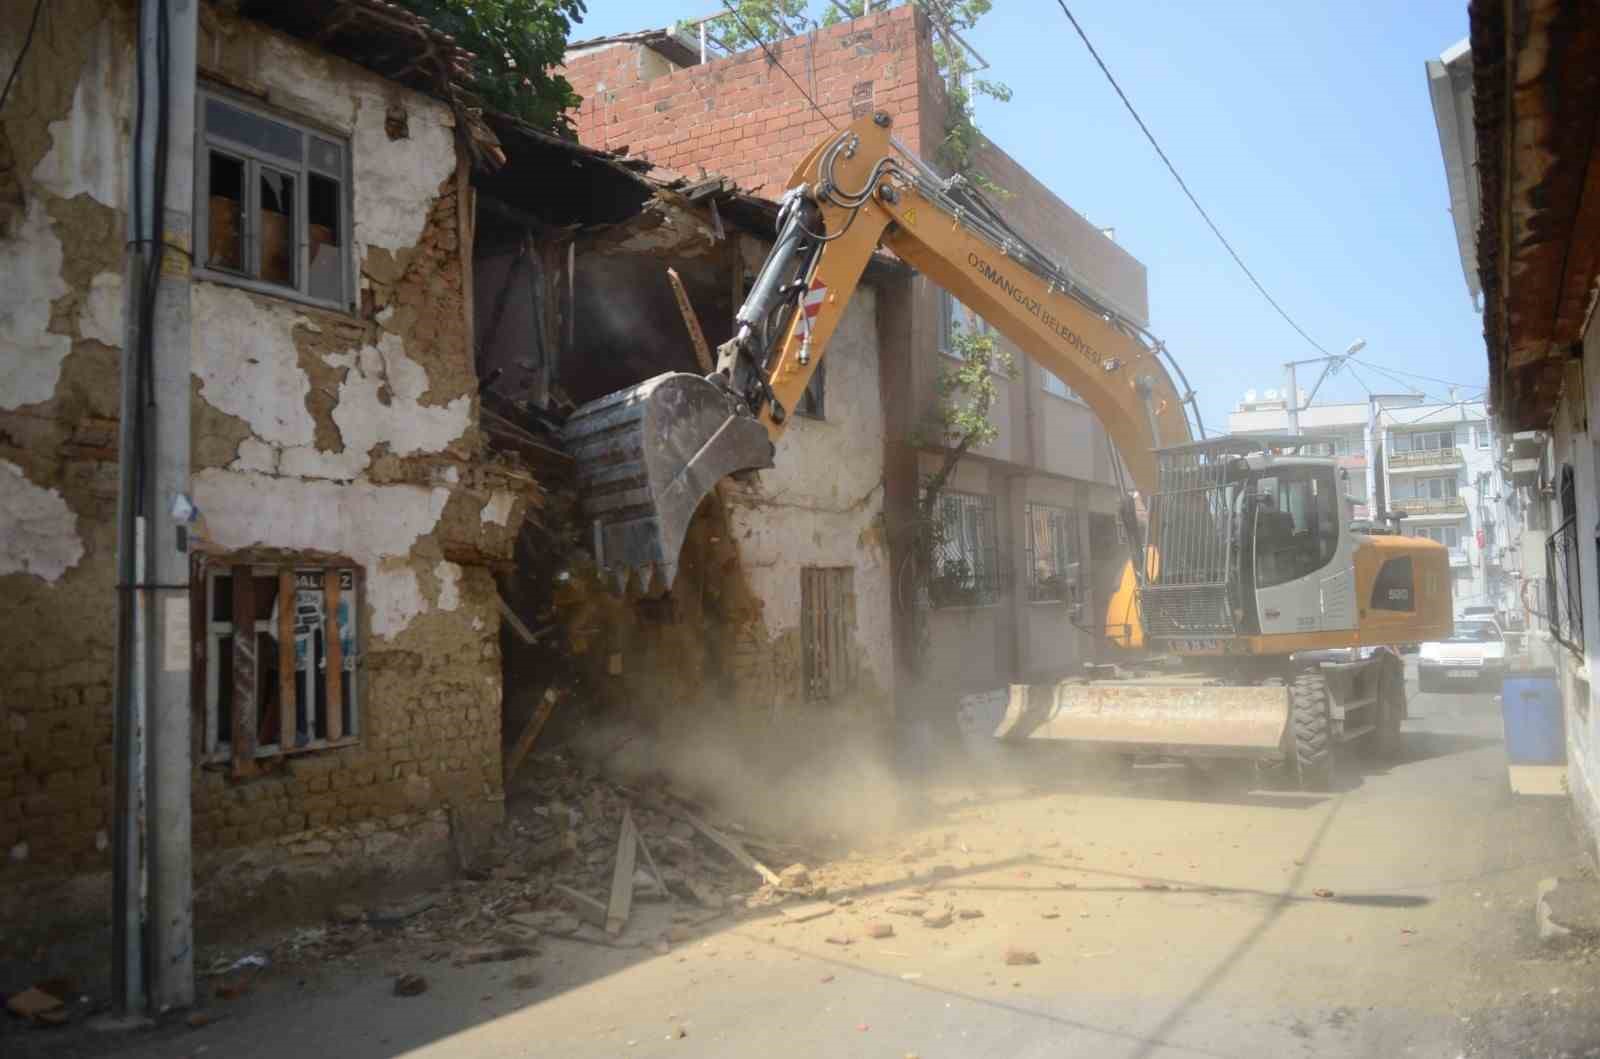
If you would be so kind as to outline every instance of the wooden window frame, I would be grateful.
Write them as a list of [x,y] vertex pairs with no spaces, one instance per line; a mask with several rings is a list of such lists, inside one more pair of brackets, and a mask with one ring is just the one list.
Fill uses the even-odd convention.
[[850,647],[854,625],[854,568],[850,566],[809,566],[801,568],[801,660],[802,698],[808,702],[836,702],[854,691],[856,684],[855,663]]
[[[335,561],[315,563],[212,562],[201,566],[196,578],[199,612],[195,627],[197,666],[196,692],[204,701],[203,760],[209,764],[230,763],[235,776],[251,775],[263,760],[353,745],[362,739],[365,638],[361,607],[365,586],[359,565]],[[293,694],[284,698],[282,672],[307,673],[297,665],[296,634],[297,607],[277,607],[276,618],[252,618],[252,636],[244,642],[237,635],[237,614],[256,611],[254,593],[258,579],[277,578],[277,599],[312,588],[324,593],[310,648],[313,667],[319,659],[315,646],[319,635],[324,648],[314,672],[324,675],[322,708],[317,702],[317,681],[298,677],[288,685]],[[270,664],[280,675],[277,732],[260,732],[260,676],[269,664],[257,652],[264,637],[278,655]],[[229,731],[221,731],[222,676],[225,641],[232,685]],[[214,611],[222,578],[229,578],[229,620],[217,620]],[[301,743],[295,733],[303,695],[311,689],[303,708],[308,739]],[[341,637],[327,637],[329,613],[343,613]],[[323,709],[337,696],[341,709]],[[258,705],[240,710],[241,702]]]

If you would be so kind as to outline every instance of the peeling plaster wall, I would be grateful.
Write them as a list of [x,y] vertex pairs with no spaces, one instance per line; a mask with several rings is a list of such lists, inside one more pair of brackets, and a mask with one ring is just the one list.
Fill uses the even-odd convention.
[[84,549],[77,531],[77,518],[57,490],[42,488],[31,483],[16,465],[0,458],[0,576],[21,572],[54,584],[83,557]]
[[889,555],[882,524],[884,425],[879,379],[876,292],[864,285],[857,290],[831,342],[826,359],[825,420],[793,416],[778,448],[775,468],[761,472],[755,486],[729,485],[729,520],[750,594],[761,601],[760,622],[740,633],[737,692],[743,706],[780,706],[797,702],[803,694],[799,669],[802,567],[852,567],[856,622],[851,644],[858,672],[856,701],[872,709],[887,709],[893,686],[892,609]]
[[[195,768],[194,837],[201,852],[289,840],[309,830],[397,827],[445,806],[495,816],[500,798],[500,626],[488,564],[507,558],[536,487],[525,473],[483,459],[459,236],[453,120],[446,107],[306,45],[202,4],[201,66],[265,105],[350,136],[358,303],[346,314],[198,280],[193,285],[193,495],[202,513],[193,538],[196,554],[220,563],[281,560],[307,554],[356,562],[363,570],[360,740],[349,748],[292,758],[247,783]],[[0,467],[0,683],[0,849],[24,851],[0,863],[0,940],[21,937],[12,927],[38,915],[39,897],[64,870],[105,882],[111,775],[111,691],[115,634],[114,533],[126,150],[131,128],[133,5],[114,0],[54,0],[0,119]],[[0,41],[19,40],[32,5],[0,5]],[[393,107],[406,111],[408,137],[391,141],[384,118]],[[196,704],[196,745],[204,727],[204,699]]]

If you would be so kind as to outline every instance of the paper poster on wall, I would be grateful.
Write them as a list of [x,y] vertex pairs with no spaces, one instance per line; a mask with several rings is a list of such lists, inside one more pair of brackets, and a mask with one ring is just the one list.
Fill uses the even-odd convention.
[[[322,586],[322,571],[296,571],[295,578],[294,627],[295,668],[299,673],[310,670],[316,636],[326,623],[326,594]],[[340,596],[337,609],[336,621],[340,642],[343,671],[354,671],[357,660],[352,603],[354,596],[354,578],[352,570],[342,570],[338,572],[340,580]],[[275,602],[271,628],[277,628],[277,604]],[[325,651],[318,668],[326,668],[326,655]]]

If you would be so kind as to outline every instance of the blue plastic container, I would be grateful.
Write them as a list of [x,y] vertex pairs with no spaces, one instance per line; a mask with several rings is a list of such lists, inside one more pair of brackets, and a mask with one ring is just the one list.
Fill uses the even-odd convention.
[[1502,686],[1502,707],[1506,753],[1511,764],[1542,765],[1560,765],[1566,762],[1563,704],[1558,681],[1553,668],[1507,673]]

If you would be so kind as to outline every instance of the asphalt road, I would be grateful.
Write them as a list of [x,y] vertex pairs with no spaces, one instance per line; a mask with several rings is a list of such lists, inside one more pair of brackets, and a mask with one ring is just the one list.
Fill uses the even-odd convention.
[[[1095,786],[1059,756],[1031,752],[935,788],[923,828],[879,850],[816,869],[834,895],[853,899],[818,919],[796,924],[776,915],[726,922],[671,952],[615,951],[549,938],[540,957],[479,967],[411,966],[395,957],[275,982],[204,1030],[174,1028],[126,1041],[130,1055],[408,1057],[643,1056],[1099,1057],[1556,1055],[1537,1044],[1552,996],[1566,998],[1566,1021],[1596,1007],[1592,969],[1544,954],[1533,938],[1531,902],[1537,878],[1571,870],[1577,858],[1560,799],[1518,800],[1507,792],[1497,703],[1491,695],[1416,695],[1399,762],[1345,768],[1336,794],[1310,795],[1238,786],[1199,790],[1181,770],[1142,767]],[[917,901],[983,913],[936,931],[890,909]],[[422,969],[432,985],[422,997],[395,998],[387,974]],[[869,922],[890,922],[894,937],[868,941],[864,927]],[[1008,948],[1036,953],[1037,965],[1007,965]]]

